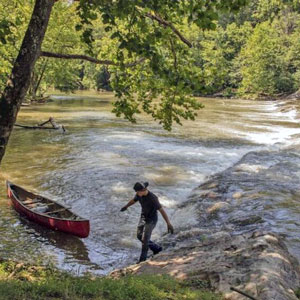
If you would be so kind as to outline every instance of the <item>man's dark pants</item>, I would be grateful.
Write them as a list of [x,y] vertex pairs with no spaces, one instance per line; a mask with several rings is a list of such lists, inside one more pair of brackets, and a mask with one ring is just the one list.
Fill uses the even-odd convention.
[[152,232],[156,225],[157,221],[157,219],[146,221],[144,217],[142,216],[141,216],[137,229],[137,237],[142,243],[142,250],[140,258],[139,262],[140,261],[145,261],[147,258],[147,253],[149,248],[155,253],[160,251],[161,247],[152,241],[150,240]]

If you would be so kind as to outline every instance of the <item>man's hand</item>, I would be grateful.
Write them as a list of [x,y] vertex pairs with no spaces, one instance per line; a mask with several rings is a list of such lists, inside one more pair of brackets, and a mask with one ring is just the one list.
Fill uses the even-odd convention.
[[168,225],[167,223],[168,233],[174,234],[172,233],[174,233],[174,229],[172,225],[169,223]]
[[125,205],[124,207],[122,207],[120,211],[122,212],[128,209],[127,208]]

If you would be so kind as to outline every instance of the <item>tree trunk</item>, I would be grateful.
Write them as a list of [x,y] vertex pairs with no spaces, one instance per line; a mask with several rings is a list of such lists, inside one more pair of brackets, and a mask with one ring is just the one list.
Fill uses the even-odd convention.
[[40,54],[42,42],[47,28],[52,8],[54,4],[55,0],[36,0],[34,9],[18,55],[13,67],[10,77],[0,99],[0,164],[4,155],[7,144],[15,122],[16,120],[19,109],[29,87],[31,75],[36,61]]
[[42,67],[40,75],[38,79],[35,87],[34,88],[33,93],[34,91],[34,95],[36,98],[39,87],[44,75],[48,62],[48,59],[45,59],[45,61]]

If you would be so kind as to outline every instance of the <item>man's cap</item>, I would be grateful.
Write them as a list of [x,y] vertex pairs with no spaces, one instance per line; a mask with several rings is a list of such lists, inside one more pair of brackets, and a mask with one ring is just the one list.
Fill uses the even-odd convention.
[[133,188],[136,192],[144,190],[148,187],[149,183],[147,182],[141,183],[143,182],[136,182]]

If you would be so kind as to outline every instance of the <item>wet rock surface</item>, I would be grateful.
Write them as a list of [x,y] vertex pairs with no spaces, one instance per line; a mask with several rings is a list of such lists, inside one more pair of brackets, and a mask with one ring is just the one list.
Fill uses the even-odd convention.
[[238,163],[222,172],[213,176],[206,182],[194,191],[186,202],[182,204],[182,208],[193,204],[199,215],[199,227],[217,230],[223,230],[237,234],[259,229],[270,231],[274,232],[285,237],[293,254],[300,258],[300,254],[297,250],[298,246],[292,242],[300,239],[300,234],[297,228],[299,224],[300,174],[299,170],[300,166],[300,156],[295,151],[289,150],[282,150],[278,151],[269,151],[251,152],[245,155]]
[[213,288],[224,293],[224,298],[234,300],[246,298],[240,294],[230,290],[231,286],[237,288],[258,299],[278,300],[297,299],[293,291],[299,287],[300,281],[299,265],[296,259],[289,254],[287,249],[279,236],[271,233],[257,231],[252,233],[248,233],[234,236],[224,231],[211,234],[204,230],[197,230],[182,232],[173,237],[173,246],[149,261],[123,269],[112,272],[111,276],[118,277],[130,274],[169,274],[181,280],[208,280]]
[[113,272],[110,276],[120,276],[131,273],[139,274],[144,273],[154,273],[169,274],[183,280],[194,278],[201,280],[208,280],[213,288],[224,293],[226,299],[247,299],[243,296],[230,290],[231,285],[259,299],[270,300],[282,300],[297,299],[294,291],[300,287],[300,270],[298,260],[288,252],[293,249],[297,256],[297,240],[300,234],[292,225],[298,223],[298,210],[294,208],[298,205],[300,197],[300,156],[293,150],[281,150],[279,151],[269,151],[251,152],[245,155],[238,163],[222,172],[213,176],[193,192],[187,200],[178,207],[177,214],[183,209],[191,208],[198,213],[198,224],[192,228],[183,227],[177,229],[177,233],[172,236],[164,236],[161,241],[165,251],[144,263]]

